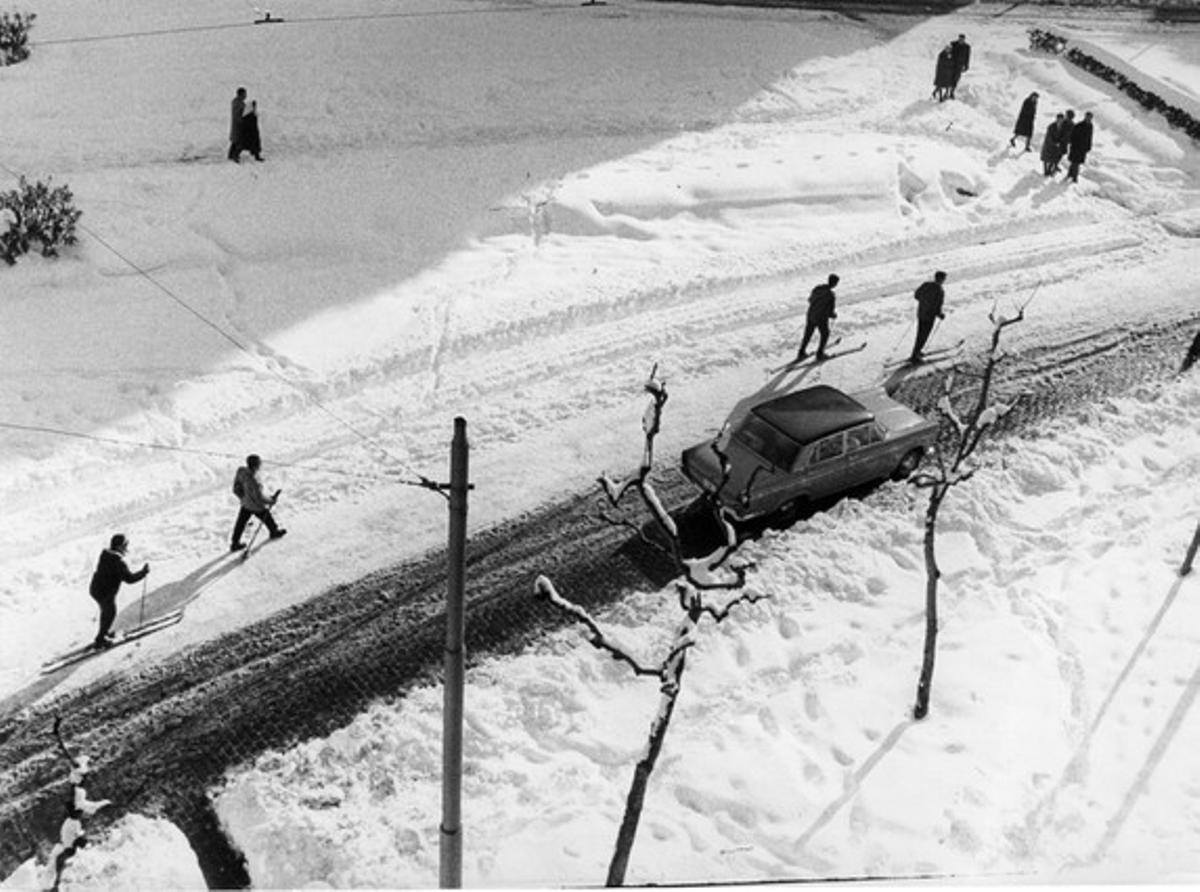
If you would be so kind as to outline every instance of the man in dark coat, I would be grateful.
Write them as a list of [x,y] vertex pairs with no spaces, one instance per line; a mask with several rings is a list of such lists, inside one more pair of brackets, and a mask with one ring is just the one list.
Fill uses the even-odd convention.
[[836,296],[834,290],[840,280],[836,274],[830,274],[826,282],[814,287],[808,300],[805,332],[797,356],[797,360],[804,360],[807,356],[806,348],[814,331],[819,331],[819,341],[816,356],[817,360],[824,360],[826,356],[825,349],[828,341],[830,320],[836,318],[835,306]]
[[1080,167],[1085,161],[1092,147],[1093,132],[1092,113],[1087,111],[1083,120],[1074,126],[1069,137],[1069,150],[1068,155],[1069,167],[1067,177],[1071,182],[1077,182]]
[[1067,154],[1070,142],[1070,137],[1075,125],[1075,112],[1069,108],[1065,113],[1064,119],[1059,129],[1059,159]]
[[945,318],[943,310],[944,296],[943,284],[947,276],[946,272],[938,270],[932,281],[926,281],[916,289],[914,297],[918,304],[917,317],[917,333],[910,359],[914,363],[921,362],[923,348],[932,332],[936,320]]
[[99,604],[101,612],[98,634],[92,645],[98,650],[114,646],[111,628],[116,616],[116,597],[122,582],[134,583],[144,578],[149,572],[148,562],[136,573],[130,571],[124,559],[128,546],[127,538],[122,534],[114,534],[111,539],[109,547],[101,553],[90,584],[89,594]]
[[950,44],[952,53],[953,69],[952,81],[949,91],[949,98],[955,98],[955,91],[962,74],[969,69],[970,64],[971,48],[967,42],[964,34],[960,34],[956,40]]
[[941,102],[950,97],[954,79],[953,49],[950,43],[940,51],[936,61],[935,68],[934,89],[931,97]]
[[1014,148],[1016,139],[1022,136],[1025,140],[1025,152],[1031,151],[1031,144],[1037,108],[1039,94],[1034,90],[1023,102],[1014,127],[1013,134],[1008,145]]
[[251,516],[257,517],[268,529],[271,539],[277,539],[285,535],[287,531],[278,527],[270,511],[278,495],[269,499],[264,496],[257,474],[262,462],[258,455],[252,454],[247,457],[246,464],[236,472],[232,491],[240,500],[239,512],[236,518],[231,541],[231,551],[239,551],[245,548],[245,544],[241,541],[247,522]]
[[247,151],[258,161],[263,161],[261,153],[261,139],[257,114],[257,105],[256,100],[251,100],[242,119],[242,148]]
[[247,93],[245,87],[239,87],[231,104],[230,145],[227,158],[237,164],[240,160],[240,153],[246,149],[245,136],[246,97]]
[[1060,133],[1065,117],[1062,113],[1058,113],[1054,122],[1049,125],[1045,133],[1040,155],[1043,165],[1043,172],[1045,176],[1051,176],[1058,171],[1060,158],[1062,158]]

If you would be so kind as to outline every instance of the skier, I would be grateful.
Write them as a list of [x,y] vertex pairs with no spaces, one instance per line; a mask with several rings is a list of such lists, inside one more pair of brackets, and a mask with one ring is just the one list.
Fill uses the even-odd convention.
[[1091,148],[1093,135],[1092,112],[1087,112],[1082,121],[1075,125],[1070,134],[1068,159],[1069,163],[1067,178],[1072,182],[1078,182],[1079,167],[1084,163]]
[[968,70],[970,65],[971,47],[967,42],[964,34],[960,34],[957,39],[950,44],[952,55],[952,78],[948,98],[955,99],[955,90],[963,73]]
[[834,290],[840,280],[836,274],[830,274],[826,283],[820,284],[813,288],[808,301],[805,331],[796,359],[800,361],[807,357],[806,349],[814,331],[819,331],[819,341],[816,355],[817,361],[826,359],[825,349],[829,338],[829,324],[831,319],[836,319],[835,305],[836,297]]
[[94,649],[106,649],[112,647],[114,642],[111,627],[116,617],[116,598],[121,582],[134,583],[146,577],[149,571],[148,562],[136,573],[129,570],[124,558],[128,548],[127,536],[115,533],[111,538],[109,547],[101,553],[89,587],[90,596],[99,604],[101,610],[98,633],[93,643]]
[[1039,94],[1034,90],[1023,102],[1014,126],[1013,134],[1009,143],[1009,147],[1015,147],[1015,141],[1020,137],[1025,138],[1025,151],[1030,153]]
[[1058,171],[1061,155],[1059,134],[1065,118],[1061,111],[1047,128],[1044,137],[1040,155],[1043,165],[1044,176],[1050,177]]
[[230,550],[234,552],[242,550],[246,547],[241,540],[246,524],[251,516],[257,517],[267,528],[271,539],[276,539],[285,535],[287,531],[278,527],[270,511],[278,495],[268,500],[264,496],[257,475],[262,461],[258,455],[252,454],[247,457],[245,465],[237,470],[233,485],[233,493],[240,499],[240,506],[233,530]]
[[935,273],[933,280],[922,283],[914,293],[914,298],[918,302],[917,319],[917,333],[910,359],[911,363],[919,363],[923,355],[922,351],[931,333],[936,320],[946,318],[943,311],[944,295],[943,284],[948,274],[940,270]]

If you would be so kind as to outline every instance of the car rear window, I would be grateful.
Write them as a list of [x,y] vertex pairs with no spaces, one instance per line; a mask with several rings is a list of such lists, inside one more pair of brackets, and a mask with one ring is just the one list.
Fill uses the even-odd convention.
[[777,467],[790,469],[795,461],[800,447],[797,443],[771,425],[751,413],[743,422],[735,432],[734,437],[742,444]]

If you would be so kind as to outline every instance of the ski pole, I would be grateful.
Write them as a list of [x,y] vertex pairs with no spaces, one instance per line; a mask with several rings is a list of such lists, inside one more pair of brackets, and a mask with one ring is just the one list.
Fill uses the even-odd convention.
[[147,581],[146,577],[143,577],[143,584],[139,617],[139,626],[144,623],[144,611],[147,586]]

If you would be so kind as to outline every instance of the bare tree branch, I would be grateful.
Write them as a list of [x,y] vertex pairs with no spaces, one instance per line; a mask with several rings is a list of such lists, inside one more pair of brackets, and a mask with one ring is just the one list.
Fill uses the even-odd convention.
[[637,659],[607,637],[598,624],[583,607],[562,597],[548,578],[542,575],[535,580],[535,595],[545,599],[558,609],[572,616],[587,626],[590,632],[589,641],[596,649],[609,653],[614,659],[629,665],[636,675],[662,677],[662,667],[645,667]]

